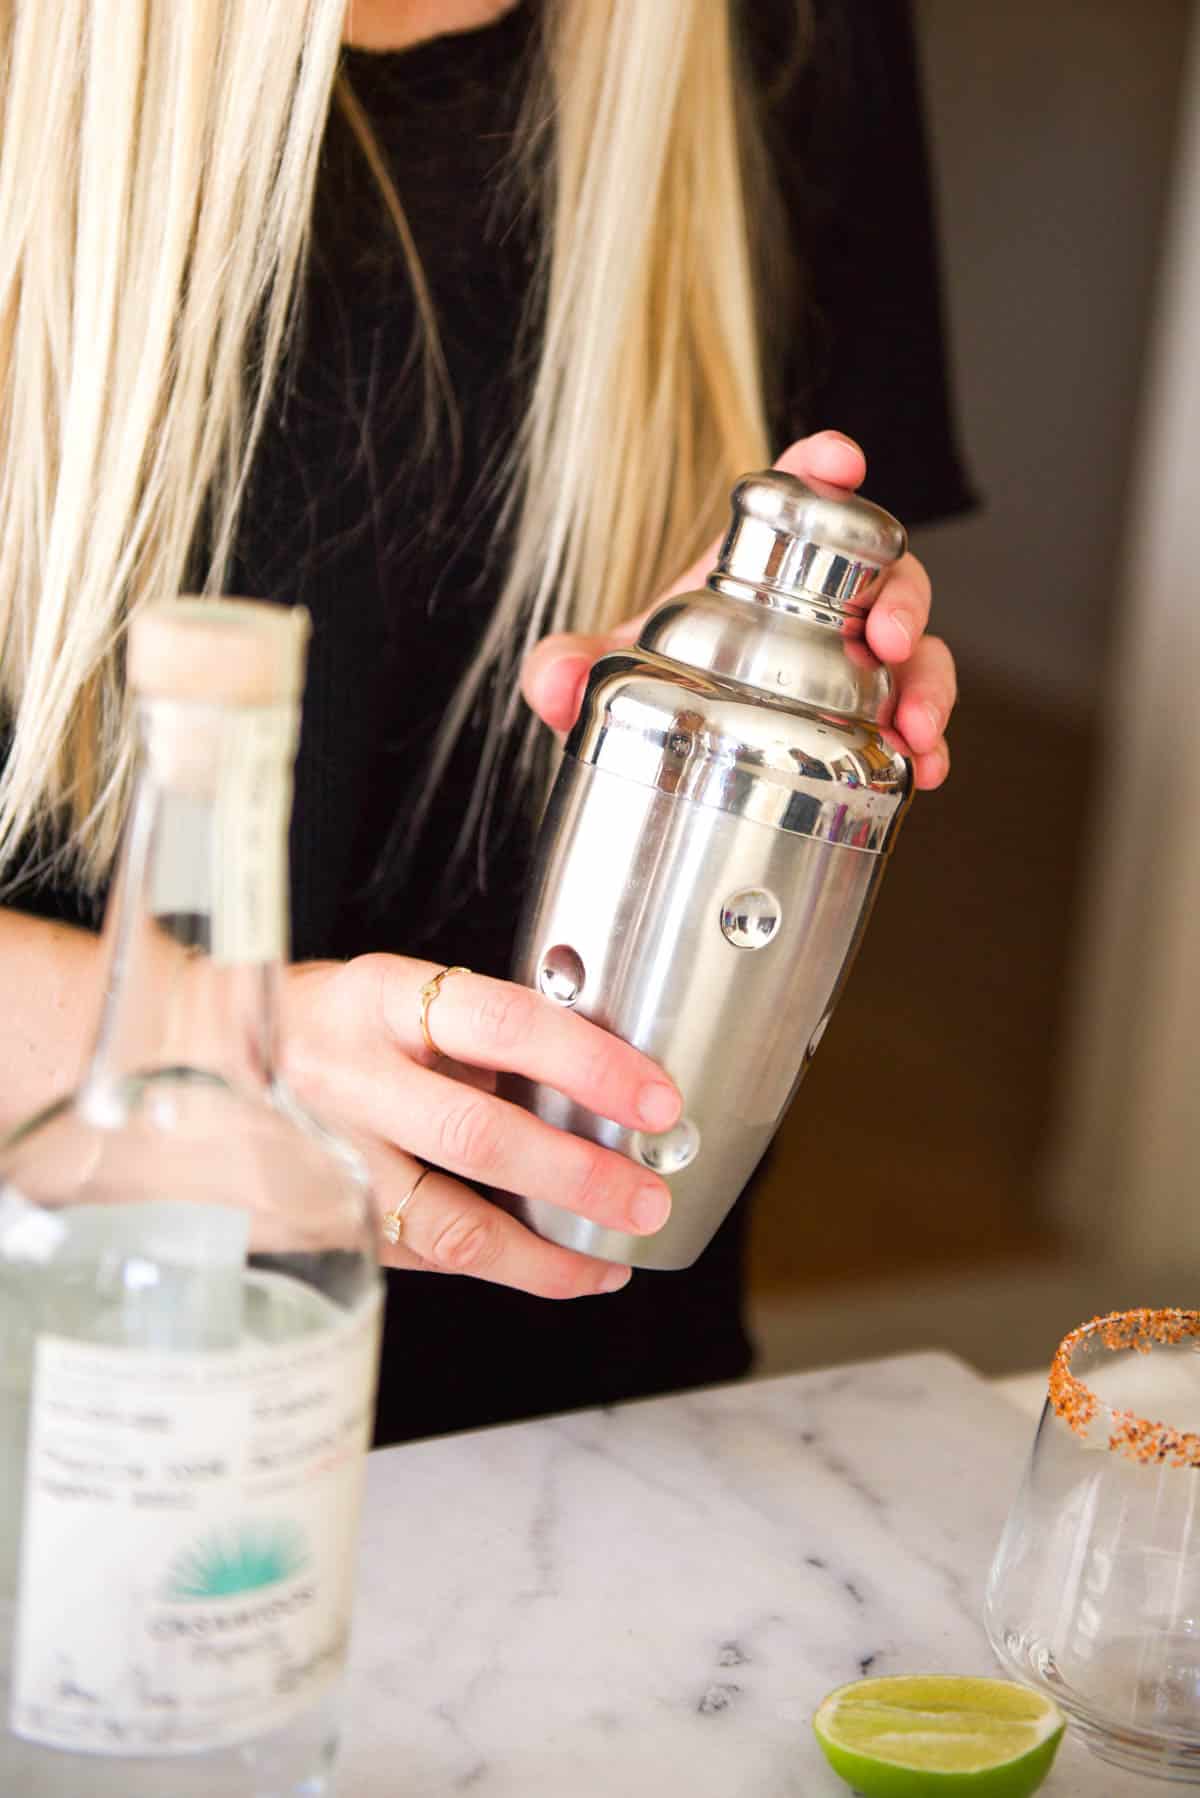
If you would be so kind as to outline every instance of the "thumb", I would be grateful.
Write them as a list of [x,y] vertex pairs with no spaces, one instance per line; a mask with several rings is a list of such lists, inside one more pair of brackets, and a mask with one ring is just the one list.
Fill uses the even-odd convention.
[[596,634],[560,633],[545,637],[527,656],[521,670],[520,685],[525,700],[542,721],[561,734],[569,731],[577,717],[589,673],[595,661],[608,652],[635,642],[652,606],[605,632]]
[[527,703],[539,718],[559,734],[569,731],[578,714],[589,672],[595,660],[613,646],[611,636],[561,633],[546,638],[537,644],[525,659],[520,676],[521,691]]
[[777,459],[773,467],[808,481],[817,481],[851,490],[858,489],[866,475],[866,457],[860,446],[851,438],[835,430],[824,430],[792,443]]

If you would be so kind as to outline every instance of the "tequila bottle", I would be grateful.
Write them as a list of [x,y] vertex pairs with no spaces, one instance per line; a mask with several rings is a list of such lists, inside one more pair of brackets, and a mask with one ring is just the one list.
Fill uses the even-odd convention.
[[187,600],[148,611],[131,628],[127,671],[138,713],[142,765],[103,936],[109,974],[93,1053],[77,1090],[0,1143],[0,1791],[44,1798],[316,1798],[333,1790],[337,1693],[350,1623],[357,1516],[376,1376],[381,1285],[369,1229],[368,1192],[359,1159],[304,1112],[280,1078],[278,995],[287,932],[286,834],[307,622],[302,611],[244,602]]

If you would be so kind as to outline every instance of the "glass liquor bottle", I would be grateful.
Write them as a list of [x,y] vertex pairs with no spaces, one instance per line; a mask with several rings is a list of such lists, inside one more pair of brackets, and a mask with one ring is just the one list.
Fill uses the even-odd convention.
[[186,600],[147,611],[131,626],[127,677],[136,698],[142,763],[103,937],[108,979],[93,1053],[78,1089],[0,1143],[0,1791],[40,1798],[316,1798],[333,1790],[337,1689],[347,1644],[358,1510],[377,1368],[381,1284],[370,1235],[367,1185],[358,1158],[304,1113],[279,1075],[278,992],[287,931],[286,833],[308,621],[302,611],[245,602]]

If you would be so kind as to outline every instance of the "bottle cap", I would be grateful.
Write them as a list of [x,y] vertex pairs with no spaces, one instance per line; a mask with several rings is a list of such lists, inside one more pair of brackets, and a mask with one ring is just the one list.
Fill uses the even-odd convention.
[[133,618],[128,635],[127,676],[132,689],[148,697],[244,706],[268,706],[296,702],[302,690],[310,625],[308,612],[301,607],[232,598],[202,599],[185,596],[175,601],[149,606]]
[[785,596],[823,600],[845,612],[866,612],[874,596],[874,585],[881,570],[903,556],[908,543],[903,527],[890,513],[847,490],[819,482],[805,482],[783,471],[771,470],[743,477],[732,492],[733,520],[719,556],[717,572]]

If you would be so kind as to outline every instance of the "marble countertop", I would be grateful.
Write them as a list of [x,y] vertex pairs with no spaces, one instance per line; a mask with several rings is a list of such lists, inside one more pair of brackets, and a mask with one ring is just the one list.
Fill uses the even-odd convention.
[[[460,1792],[491,1798],[847,1798],[816,1746],[808,1719],[828,1689],[866,1673],[996,1672],[979,1619],[986,1570],[1032,1439],[1032,1422],[961,1363],[934,1353],[723,1388],[407,1446],[370,1456],[340,1790],[342,1798],[428,1798]],[[1044,1790],[1047,1798],[1124,1798],[1165,1788],[1107,1768],[1069,1739]]]

